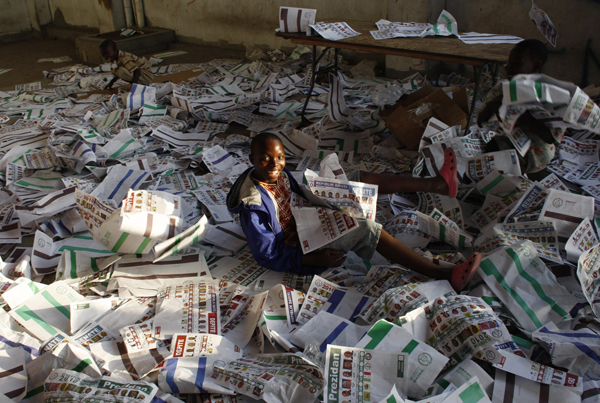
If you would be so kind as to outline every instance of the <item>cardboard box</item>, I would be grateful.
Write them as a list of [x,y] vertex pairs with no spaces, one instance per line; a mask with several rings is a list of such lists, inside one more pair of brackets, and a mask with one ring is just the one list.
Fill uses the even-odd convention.
[[468,119],[470,108],[469,96],[466,88],[462,88],[452,92],[452,99],[461,109],[466,114]]
[[[415,101],[407,106],[407,99],[395,105],[393,110],[387,117],[386,122],[386,126],[391,133],[395,136],[398,141],[410,150],[415,150],[419,147],[420,140],[427,125],[429,118],[435,117],[449,126],[460,125],[463,129],[466,127],[468,116],[455,101],[452,100],[442,89],[434,90],[429,87],[425,87],[420,90],[412,94],[411,100]],[[418,95],[422,95],[419,99],[415,99]]]
[[403,95],[395,104],[388,108],[380,112],[380,117],[384,118],[388,116],[392,113],[399,107],[406,107],[429,95],[434,92],[433,88],[429,86],[426,86],[412,93]]

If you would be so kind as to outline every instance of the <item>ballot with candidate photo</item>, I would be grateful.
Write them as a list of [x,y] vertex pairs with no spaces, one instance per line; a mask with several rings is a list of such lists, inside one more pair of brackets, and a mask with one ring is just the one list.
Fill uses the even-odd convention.
[[280,32],[307,32],[308,26],[315,23],[317,9],[306,9],[290,7],[280,7],[279,13],[280,27]]
[[338,179],[314,176],[307,173],[306,179],[311,192],[325,200],[333,206],[337,207],[350,216],[360,218],[365,218],[373,220],[376,214],[378,191],[379,186],[360,182],[347,181]]
[[358,223],[356,219],[339,211],[323,207],[319,207],[305,206],[305,204],[298,195],[294,194],[292,204],[292,213],[296,219],[298,236],[304,254],[309,253],[334,241],[354,230],[358,229]]
[[221,313],[219,304],[217,284],[213,280],[205,279],[204,280],[186,281],[159,289],[158,293],[157,312],[153,324],[153,337],[157,339],[171,339],[173,334],[182,332],[195,333],[205,333],[217,335],[221,335]]
[[325,377],[327,381],[324,396],[326,403],[336,403],[345,400],[355,403],[364,402],[379,402],[395,384],[398,389],[405,390],[404,385],[408,380],[408,354],[369,350],[332,345],[328,345],[325,366]]
[[173,237],[181,232],[182,221],[181,217],[182,213],[181,198],[170,193],[155,191],[152,192],[141,190],[136,191],[130,190],[121,208],[120,230],[126,232],[133,234],[163,241]]

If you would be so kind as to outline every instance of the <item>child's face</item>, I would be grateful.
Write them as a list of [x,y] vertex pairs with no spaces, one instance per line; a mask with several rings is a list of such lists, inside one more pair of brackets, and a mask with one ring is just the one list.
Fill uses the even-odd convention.
[[108,47],[104,49],[101,49],[101,52],[102,58],[111,63],[115,61],[117,61],[116,60],[118,56],[118,51],[115,49]]
[[532,74],[540,72],[540,62],[532,61],[531,55],[525,51],[517,49],[513,49],[510,53],[508,63],[506,66],[507,71],[509,80],[513,77],[519,74]]
[[268,183],[275,183],[286,165],[284,146],[280,141],[270,139],[257,146],[255,151],[250,156],[250,161],[255,168],[254,177],[260,181]]

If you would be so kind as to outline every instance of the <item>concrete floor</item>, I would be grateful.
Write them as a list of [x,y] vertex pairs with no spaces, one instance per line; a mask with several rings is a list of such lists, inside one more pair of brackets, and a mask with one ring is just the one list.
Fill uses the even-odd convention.
[[[46,39],[30,39],[6,44],[0,44],[0,69],[13,69],[8,72],[0,75],[0,91],[15,90],[15,85],[40,81],[45,89],[52,80],[44,78],[43,71],[49,71],[55,68],[73,65],[79,62],[74,42],[64,40]],[[244,50],[205,46],[183,43],[172,43],[169,50],[180,50],[189,52],[184,55],[164,59],[162,65],[182,63],[200,63],[222,58],[244,59],[245,55]],[[60,57],[69,55],[73,61],[61,63],[46,62],[40,63],[36,62],[41,58]]]

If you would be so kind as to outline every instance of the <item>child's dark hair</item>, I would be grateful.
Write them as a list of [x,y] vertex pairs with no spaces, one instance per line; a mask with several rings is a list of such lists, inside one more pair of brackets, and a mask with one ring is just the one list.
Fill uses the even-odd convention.
[[101,50],[104,50],[109,48],[116,51],[117,49],[118,51],[117,45],[113,40],[107,39],[102,42],[99,47],[100,47]]
[[520,42],[515,45],[514,49],[519,51],[528,53],[531,57],[533,61],[540,62],[542,67],[547,61],[548,57],[548,52],[547,48],[545,44],[539,40],[535,39],[527,39]]
[[264,132],[259,134],[253,138],[250,145],[251,151],[252,154],[254,152],[256,147],[265,143],[270,140],[275,141],[281,142],[281,139],[276,135],[272,133],[268,133]]

